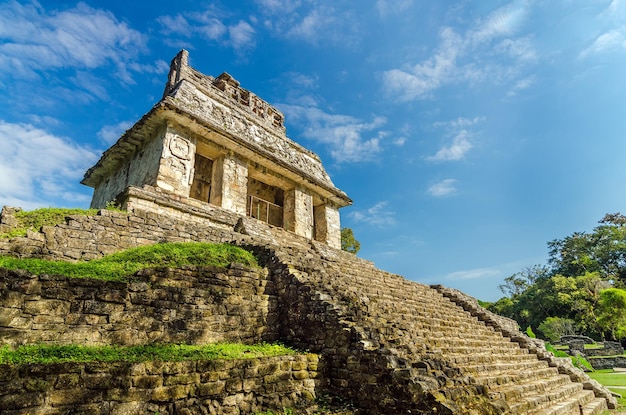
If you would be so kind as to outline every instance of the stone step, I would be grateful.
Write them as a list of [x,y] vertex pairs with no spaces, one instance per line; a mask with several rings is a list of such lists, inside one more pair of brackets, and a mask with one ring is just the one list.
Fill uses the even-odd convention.
[[559,375],[558,369],[553,367],[537,367],[537,368],[523,370],[525,369],[510,370],[505,372],[501,371],[496,371],[495,373],[481,372],[477,375],[474,375],[473,378],[477,384],[485,385],[489,387],[497,387],[497,385],[504,385],[514,383],[529,382],[541,379],[550,378]]
[[567,379],[567,381],[561,380],[562,384],[557,381],[550,383],[543,381],[537,381],[524,385],[517,385],[500,389],[496,391],[490,391],[488,394],[496,399],[501,398],[505,399],[513,408],[512,413],[535,413],[540,414],[542,410],[548,410],[560,403],[565,402],[575,397],[575,402],[581,400],[585,403],[589,402],[594,396],[592,391],[583,390],[582,384],[578,383],[573,383]]
[[505,374],[520,372],[527,370],[536,370],[550,368],[549,364],[545,361],[537,360],[536,361],[512,362],[509,361],[505,362],[482,363],[470,362],[458,365],[463,371],[476,377],[485,376],[495,376]]
[[444,353],[446,357],[446,359],[457,364],[493,364],[501,362],[521,362],[525,363],[530,362],[534,362],[538,360],[537,356],[532,354],[506,355],[501,355],[495,356],[492,354],[483,350],[480,350],[471,355],[465,354]]
[[444,340],[436,340],[430,339],[429,344],[453,354],[473,354],[478,350],[482,350],[486,352],[489,352],[494,355],[527,355],[529,354],[527,349],[523,349],[514,345],[509,343],[497,344],[482,344],[475,342],[459,340],[452,340],[448,342]]
[[592,401],[583,405],[582,410],[582,415],[597,415],[601,414],[608,409],[606,400],[603,398],[594,398]]
[[512,412],[521,414],[534,415],[596,415],[607,409],[606,402],[604,399],[595,398],[593,392],[588,390],[581,390],[556,401],[551,400],[547,401],[540,396],[521,402],[512,406]]

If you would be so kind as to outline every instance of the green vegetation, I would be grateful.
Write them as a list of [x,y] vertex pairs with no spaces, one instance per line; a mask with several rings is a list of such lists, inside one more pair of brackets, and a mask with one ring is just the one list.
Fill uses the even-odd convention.
[[122,362],[169,361],[178,361],[224,359],[240,359],[273,356],[294,355],[296,351],[280,344],[263,344],[255,345],[233,344],[215,344],[198,346],[190,345],[156,344],[130,347],[112,346],[45,345],[31,345],[21,346],[16,349],[5,346],[0,347],[0,364],[47,364],[67,362]]
[[8,238],[21,236],[25,236],[28,229],[35,231],[39,231],[42,226],[54,226],[63,223],[68,215],[79,215],[92,216],[97,214],[98,209],[81,209],[59,208],[42,208],[31,211],[21,211],[16,213],[15,217],[18,222],[18,226],[14,229],[7,233],[0,234],[0,238]]
[[589,372],[595,371],[594,370],[590,363],[584,357],[580,356],[571,356],[565,352],[566,349],[560,347],[556,347],[546,342],[545,345],[547,351],[552,352],[555,357],[566,357],[571,359],[574,366],[580,369]]
[[35,274],[42,274],[61,275],[78,278],[91,278],[116,281],[125,281],[131,275],[141,269],[156,267],[180,267],[186,265],[227,267],[232,263],[238,263],[250,266],[258,266],[256,259],[251,253],[233,245],[223,244],[197,243],[163,243],[135,248],[107,256],[100,259],[84,262],[73,263],[61,261],[50,261],[26,258],[22,259],[0,255],[0,267],[11,269],[22,269]]
[[351,228],[341,228],[341,249],[350,253],[357,254],[360,249],[360,242],[355,239],[353,232]]
[[487,306],[489,310],[517,321],[520,327],[532,327],[541,338],[555,342],[563,335],[582,334],[597,340],[626,340],[626,216],[616,213],[606,215],[591,232],[577,232],[567,237],[548,242],[549,258],[547,265],[537,265],[525,269],[505,279],[505,283],[499,287],[506,296]]

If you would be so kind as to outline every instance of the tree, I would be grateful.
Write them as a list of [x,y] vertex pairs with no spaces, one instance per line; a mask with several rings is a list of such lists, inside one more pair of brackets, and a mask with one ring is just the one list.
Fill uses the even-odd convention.
[[539,325],[538,329],[543,335],[546,339],[553,343],[558,342],[563,335],[569,335],[574,334],[574,320],[558,317],[548,317]]
[[510,276],[505,279],[505,284],[498,285],[498,287],[506,296],[513,297],[521,294],[527,289],[535,283],[539,279],[548,276],[548,270],[545,266],[539,265],[535,265],[531,267],[527,267],[521,271]]
[[348,252],[355,254],[360,250],[360,242],[355,239],[353,232],[351,228],[341,228],[341,249]]
[[626,338],[626,293],[623,298],[624,304],[620,310],[621,290],[613,291],[626,286],[626,216],[619,213],[606,214],[592,232],[576,232],[561,239],[557,239],[548,243],[549,253],[548,267],[536,266],[525,269],[505,279],[504,284],[498,286],[507,297],[487,306],[490,310],[516,320],[521,327],[529,326],[537,330],[545,337],[556,338],[559,333],[570,330],[596,338],[610,337],[616,340]]
[[611,288],[601,291],[598,312],[598,324],[603,331],[603,335],[610,334],[611,340],[618,340],[626,336],[626,290],[614,288]]
[[550,257],[549,262],[553,273],[568,276],[576,276],[583,275],[589,272],[599,272],[601,277],[608,280],[620,281],[626,284],[626,216],[619,213],[606,214],[597,227],[590,233],[578,232],[559,240],[554,240],[548,243]]

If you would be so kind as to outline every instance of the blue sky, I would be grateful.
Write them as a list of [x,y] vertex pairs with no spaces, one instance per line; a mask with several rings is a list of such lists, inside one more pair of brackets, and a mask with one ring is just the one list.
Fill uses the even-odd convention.
[[78,184],[86,169],[161,97],[170,60],[181,48],[189,49],[191,66],[215,77],[226,70],[247,88],[285,112],[288,137],[320,154],[335,184],[352,198],[355,204],[342,210],[342,224],[353,229],[362,246],[359,256],[374,261],[379,267],[417,281],[455,287],[483,300],[498,300],[501,280],[525,267],[546,262],[548,241],[593,228],[605,213],[626,211],[626,106],[626,2],[622,0],[434,1],[402,0],[324,1],[320,0],[178,1],[54,1],[0,1],[0,205],[20,206],[27,209],[44,206],[88,206],[92,189]]

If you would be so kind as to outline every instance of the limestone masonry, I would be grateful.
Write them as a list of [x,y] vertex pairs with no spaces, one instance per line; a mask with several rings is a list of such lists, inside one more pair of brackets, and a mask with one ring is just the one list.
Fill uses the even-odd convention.
[[[96,216],[68,215],[64,223],[28,231],[25,237],[0,238],[0,255],[70,261],[91,260],[125,249],[164,242],[198,242],[231,243],[254,253],[262,269],[233,264],[225,269],[208,267],[159,268],[140,271],[122,283],[0,269],[0,346],[47,344],[129,345],[160,343],[203,344],[220,341],[251,343],[279,341],[303,351],[300,355],[235,361],[156,362],[133,364],[0,365],[0,414],[252,414],[270,411],[286,414],[285,407],[312,414],[316,397],[329,393],[341,397],[365,414],[520,415],[597,415],[618,403],[611,393],[571,364],[571,360],[555,358],[541,342],[518,331],[517,323],[484,310],[476,300],[453,289],[419,284],[376,268],[372,263],[340,250],[339,209],[352,201],[330,181],[317,156],[286,138],[283,114],[243,88],[227,73],[213,79],[189,68],[185,50],[173,60],[163,99],[116,142],[86,174],[83,183],[95,188],[91,206],[100,208],[115,200],[127,211],[101,209]],[[4,207],[0,215],[0,235],[16,228],[18,208]]]
[[340,248],[340,222],[338,209],[352,203],[345,193],[335,187],[322,165],[318,156],[287,138],[282,113],[243,87],[226,72],[216,78],[199,73],[188,65],[188,53],[184,49],[173,59],[163,97],[158,103],[119,139],[85,175],[82,183],[95,188],[91,207],[102,208],[112,200],[132,210],[137,200],[127,191],[131,187],[149,186],[173,195],[220,207],[240,215],[246,215],[293,232],[301,236],[323,242],[335,248]]

